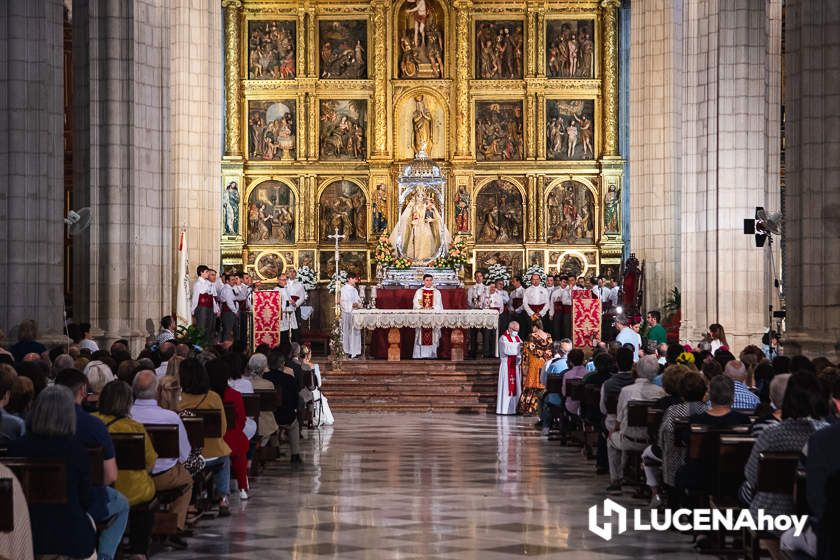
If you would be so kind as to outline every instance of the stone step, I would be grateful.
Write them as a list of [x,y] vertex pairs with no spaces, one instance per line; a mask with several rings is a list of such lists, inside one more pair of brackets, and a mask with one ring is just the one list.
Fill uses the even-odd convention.
[[491,413],[495,411],[495,403],[489,404],[478,403],[474,404],[460,403],[456,404],[434,403],[387,403],[365,404],[336,403],[334,406],[331,401],[330,405],[332,410],[339,411],[343,413],[364,412],[450,412],[470,414]]

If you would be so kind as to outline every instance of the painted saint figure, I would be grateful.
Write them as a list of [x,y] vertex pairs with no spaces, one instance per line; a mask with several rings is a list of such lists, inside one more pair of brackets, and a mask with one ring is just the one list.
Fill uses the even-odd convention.
[[222,198],[222,204],[224,216],[224,231],[225,235],[239,235],[239,194],[237,182],[233,181],[227,185]]

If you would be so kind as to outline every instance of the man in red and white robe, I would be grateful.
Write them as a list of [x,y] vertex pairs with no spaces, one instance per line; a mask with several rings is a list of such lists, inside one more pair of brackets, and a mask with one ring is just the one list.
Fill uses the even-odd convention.
[[496,415],[516,415],[518,399],[521,393],[521,357],[522,341],[518,334],[519,326],[518,322],[511,321],[506,331],[499,339],[499,348],[500,363],[498,379]]
[[[415,339],[413,353],[413,358],[436,358],[440,337],[440,329],[424,328],[417,328],[415,334]],[[423,278],[423,286],[416,291],[413,300],[413,308],[416,310],[424,309],[431,310],[443,310],[442,297],[440,291],[433,287],[433,277],[427,274]]]

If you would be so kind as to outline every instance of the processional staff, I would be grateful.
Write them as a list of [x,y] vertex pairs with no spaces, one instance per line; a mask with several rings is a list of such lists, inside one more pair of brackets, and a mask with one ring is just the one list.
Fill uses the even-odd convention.
[[340,301],[341,293],[340,270],[340,258],[339,247],[340,241],[346,236],[339,233],[339,229],[335,227],[334,234],[328,236],[329,239],[333,239],[335,243],[334,256],[335,265],[334,280],[334,291],[335,295],[334,306],[334,311],[336,323],[334,329],[333,343],[334,343],[333,357],[334,362],[338,362],[343,354],[341,319],[341,310]]

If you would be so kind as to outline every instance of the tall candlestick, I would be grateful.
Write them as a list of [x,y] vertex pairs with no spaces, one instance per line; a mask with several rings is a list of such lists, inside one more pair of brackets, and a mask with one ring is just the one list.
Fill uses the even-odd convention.
[[377,292],[377,288],[376,286],[372,286],[371,289],[371,297],[372,299],[376,299]]

